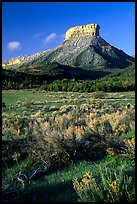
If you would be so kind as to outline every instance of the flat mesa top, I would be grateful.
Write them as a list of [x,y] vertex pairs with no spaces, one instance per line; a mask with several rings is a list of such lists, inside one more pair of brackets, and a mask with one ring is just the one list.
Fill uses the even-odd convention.
[[85,36],[99,36],[99,32],[100,26],[97,24],[89,24],[85,25],[73,27],[68,30],[67,29],[65,40],[69,40]]

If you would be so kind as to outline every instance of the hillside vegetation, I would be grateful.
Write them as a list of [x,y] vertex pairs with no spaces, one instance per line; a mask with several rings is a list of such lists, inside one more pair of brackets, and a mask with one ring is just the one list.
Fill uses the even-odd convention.
[[28,69],[22,68],[22,70],[2,69],[2,89],[11,89],[34,88],[38,88],[49,91],[77,91],[81,92],[104,91],[135,91],[135,65],[132,65],[124,69],[119,69],[95,70],[89,71],[79,68],[74,68],[63,65],[59,65],[58,63],[51,63],[44,66],[36,68],[30,68]]

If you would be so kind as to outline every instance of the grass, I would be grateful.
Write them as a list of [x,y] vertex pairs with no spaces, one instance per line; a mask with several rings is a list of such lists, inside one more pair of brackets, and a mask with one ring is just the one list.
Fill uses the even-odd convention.
[[[83,192],[78,192],[73,185],[73,179],[81,180],[86,172],[91,172],[96,180],[98,180],[102,193],[104,188],[102,184],[101,169],[106,180],[110,178],[110,174],[118,174],[118,179],[122,168],[123,174],[131,176],[133,181],[135,176],[134,167],[134,146],[132,143],[135,135],[134,124],[134,116],[135,92],[107,93],[104,99],[92,99],[92,93],[82,93],[50,92],[31,90],[5,91],[2,94],[2,101],[7,105],[3,107],[3,119],[2,156],[2,179],[3,201],[8,201],[13,202],[17,201],[34,202],[75,202],[88,200],[93,201],[93,197],[84,197]],[[61,143],[55,143],[65,134],[65,145],[73,144],[74,134],[77,143],[81,142],[82,148],[85,148],[86,141],[92,144],[88,150],[89,157],[79,157],[74,162],[72,159],[68,165],[62,166],[57,165],[59,157],[53,163],[56,167],[47,170],[39,176],[35,177],[28,182],[24,179],[22,183],[19,179],[20,172],[28,177],[39,167],[46,168],[39,161],[42,156],[37,154],[37,150],[44,151],[47,147],[42,147],[43,143],[42,136],[44,136],[46,140],[51,142],[52,146],[52,153],[56,154],[59,152],[66,154],[62,148]],[[124,141],[129,145],[127,153],[120,153],[116,154],[113,150],[114,145],[119,147],[121,140]],[[37,137],[35,146],[33,141],[28,144],[29,136],[28,132],[32,117],[34,123],[32,131],[33,138]],[[104,128],[103,124],[107,121],[107,127],[111,126],[115,132],[113,138],[109,132],[102,132],[110,130]],[[130,201],[134,201],[134,181],[130,187],[131,192],[128,199]],[[32,159],[28,153],[29,146],[27,144],[31,145],[31,151],[36,149],[36,154],[32,154]],[[104,153],[101,148],[105,148],[104,144],[112,148],[108,153]],[[93,143],[98,141],[97,133],[101,134],[102,139],[100,143]],[[36,163],[31,162],[36,155]],[[128,111],[127,107],[129,102],[131,107]],[[74,150],[70,145],[68,150]],[[100,152],[105,155],[100,158]],[[97,144],[97,149],[92,147]],[[107,139],[103,140],[104,134]],[[132,128],[128,127],[130,123]],[[41,112],[34,117],[39,111]],[[97,116],[99,111],[100,117]],[[122,114],[118,113],[122,110]],[[43,130],[43,124],[45,129]],[[20,135],[20,129],[22,132]],[[106,174],[104,170],[106,168]]]
[[[96,202],[96,201],[105,202],[124,202],[122,201],[134,202],[135,200],[135,188],[132,187],[135,185],[135,173],[135,167],[129,158],[125,158],[121,160],[120,158],[110,158],[109,156],[109,161],[106,157],[103,163],[102,162],[102,161],[94,165],[92,170],[89,171],[85,173],[83,178],[79,183],[77,179],[73,179],[73,185],[78,194],[80,198],[79,201]],[[96,173],[95,171],[96,168]]]
[[[80,105],[85,103],[89,103],[92,98],[92,93],[77,93],[69,92],[71,93],[61,92],[48,92],[44,91],[28,90],[16,90],[18,91],[12,90],[6,90],[2,91],[2,101],[6,104],[7,108],[5,108],[5,112],[8,114],[14,113],[15,114],[21,114],[25,107],[27,109],[28,115],[32,113],[34,114],[35,113],[46,105],[47,108],[54,106],[60,107],[67,104],[70,105],[76,105],[80,106]],[[102,103],[103,103],[107,102],[110,106],[112,104],[119,107],[123,105],[126,105],[127,103],[134,104],[135,97],[135,93],[133,92],[124,92],[120,93],[116,92],[117,93],[107,93],[105,99],[101,99]],[[28,103],[30,103],[30,107],[28,107],[24,105]]]
[[[27,184],[25,189],[21,188],[18,189],[18,193],[14,194],[14,197],[12,201],[26,201],[24,202],[30,201],[32,202],[36,200],[39,202],[45,201],[54,202],[74,202],[78,200],[78,196],[74,190],[73,188],[72,181],[75,176],[79,179],[87,172],[92,172],[95,178],[99,178],[99,168],[105,169],[106,167],[108,172],[114,172],[116,169],[118,173],[122,168],[123,172],[126,171],[133,176],[135,172],[134,171],[134,167],[129,167],[132,165],[132,161],[127,157],[128,158],[119,158],[111,156],[109,156],[104,159],[96,163],[94,163],[86,161],[81,161],[74,165],[75,164],[73,164],[68,167],[54,171],[48,174],[37,180],[32,181],[28,186]],[[7,197],[12,195],[7,193],[6,196],[5,194],[7,200],[11,200],[11,197]],[[14,166],[14,171],[16,172],[17,170]],[[24,165],[20,164],[21,168]]]

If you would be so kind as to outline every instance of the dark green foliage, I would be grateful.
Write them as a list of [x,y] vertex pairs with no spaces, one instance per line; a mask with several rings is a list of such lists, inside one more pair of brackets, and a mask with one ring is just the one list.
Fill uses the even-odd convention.
[[5,108],[6,106],[5,102],[2,102],[2,107]]
[[2,102],[2,111],[4,111],[5,110],[7,106],[6,106],[5,102]]
[[34,88],[39,88],[40,90],[55,91],[65,91],[82,92],[105,91],[105,92],[122,91],[135,91],[135,65],[126,68],[121,70],[114,70],[108,75],[108,71],[103,72],[99,71],[90,71],[84,70],[80,68],[74,68],[63,65],[56,63],[51,63],[39,68],[39,74],[20,72],[15,71],[11,70],[7,70],[3,69],[2,74],[3,79],[2,84],[3,89],[11,89]]
[[44,88],[44,90],[57,91],[64,91],[83,92],[104,91],[106,92],[125,91],[134,91],[135,89],[135,65],[134,67],[133,65],[129,67],[118,72],[119,73],[114,73],[106,76],[100,79],[92,80],[78,80],[70,79],[56,80],[49,84],[49,85],[42,87],[40,87],[41,89]]

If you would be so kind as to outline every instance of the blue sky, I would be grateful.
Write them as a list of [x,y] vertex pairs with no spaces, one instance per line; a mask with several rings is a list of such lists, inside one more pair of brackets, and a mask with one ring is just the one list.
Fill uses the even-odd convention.
[[64,41],[64,37],[65,33],[70,27],[92,23],[96,23],[100,25],[100,36],[112,45],[124,51],[131,56],[135,54],[135,2],[3,2],[2,5],[2,61],[18,56],[26,54],[31,55],[41,51],[53,48],[59,44]]

